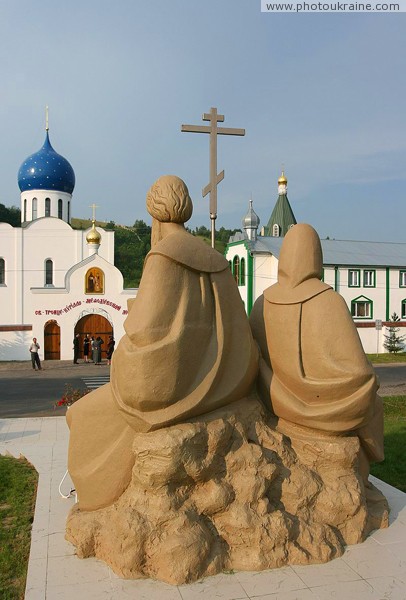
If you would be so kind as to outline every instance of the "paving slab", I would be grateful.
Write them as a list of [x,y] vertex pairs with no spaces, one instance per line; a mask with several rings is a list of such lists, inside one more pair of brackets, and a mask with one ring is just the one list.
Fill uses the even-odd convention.
[[[123,580],[117,577],[105,563],[94,558],[82,560],[75,555],[75,548],[64,539],[65,522],[68,513],[75,501],[74,497],[63,499],[58,489],[66,468],[69,433],[63,416],[13,419],[0,419],[0,454],[23,455],[33,464],[39,473],[39,484],[33,525],[30,556],[25,596],[25,600],[94,600],[112,600],[130,598],[134,600],[321,600],[339,599],[360,600],[406,600],[406,494],[371,476],[372,481],[387,497],[391,509],[389,529],[374,531],[363,544],[348,546],[343,556],[325,564],[304,566],[291,566],[267,571],[224,573],[189,585],[175,586],[151,580]],[[68,475],[61,486],[62,493],[68,496],[72,483]]]

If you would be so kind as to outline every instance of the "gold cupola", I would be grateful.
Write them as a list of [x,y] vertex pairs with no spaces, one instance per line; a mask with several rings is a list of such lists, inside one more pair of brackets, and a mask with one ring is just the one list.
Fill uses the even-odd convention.
[[284,173],[284,171],[283,169],[281,175],[278,180],[278,185],[287,185],[287,179]]
[[101,235],[96,229],[95,225],[95,221],[93,218],[92,223],[92,227],[86,236],[86,240],[87,244],[89,244],[100,245],[101,241]]

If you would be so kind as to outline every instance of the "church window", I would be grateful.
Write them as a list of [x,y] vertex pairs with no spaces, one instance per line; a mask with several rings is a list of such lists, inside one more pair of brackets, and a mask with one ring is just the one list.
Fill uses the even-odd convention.
[[240,271],[239,284],[240,286],[244,286],[245,284],[245,259],[243,258],[241,258],[240,263]]
[[280,226],[278,224],[274,224],[272,228],[272,236],[275,237],[280,237]]
[[45,285],[53,285],[53,262],[50,258],[45,261]]
[[364,279],[363,284],[364,282],[364,287],[375,287],[375,277],[376,271],[374,270],[364,270]]
[[351,301],[351,313],[352,317],[362,319],[372,319],[373,315],[373,302],[364,296],[361,296]]
[[51,203],[50,198],[46,198],[45,201],[45,217],[50,217],[51,215]]
[[63,218],[63,204],[61,199],[59,199],[58,202],[58,218],[61,219]]
[[33,198],[32,201],[32,220],[38,219],[37,218],[37,198]]
[[2,258],[0,258],[0,285],[5,285],[5,260]]
[[399,287],[406,287],[406,270],[401,270],[399,273]]
[[85,278],[85,294],[104,294],[104,273],[100,268],[94,267],[87,271]]
[[68,201],[67,214],[67,222],[70,223],[70,201]]
[[239,283],[239,274],[240,262],[240,258],[237,256],[235,256],[233,260],[233,276],[238,286]]
[[401,303],[401,315],[402,319],[406,319],[406,299],[403,299]]
[[360,287],[360,270],[358,269],[350,269],[348,272],[348,286],[351,287]]
[[23,221],[26,222],[27,218],[27,199],[24,199],[23,214]]

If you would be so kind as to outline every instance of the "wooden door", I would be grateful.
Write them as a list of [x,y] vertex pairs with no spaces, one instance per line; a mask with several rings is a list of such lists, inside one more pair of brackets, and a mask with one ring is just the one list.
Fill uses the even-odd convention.
[[79,357],[83,359],[83,341],[87,333],[89,337],[94,336],[96,339],[99,335],[103,341],[102,348],[102,358],[106,358],[107,348],[109,337],[113,335],[113,327],[107,319],[101,315],[97,314],[91,314],[83,317],[76,324],[73,337],[78,333],[80,334],[79,343],[80,352]]
[[44,360],[60,360],[60,328],[56,321],[51,320],[47,322],[44,327]]

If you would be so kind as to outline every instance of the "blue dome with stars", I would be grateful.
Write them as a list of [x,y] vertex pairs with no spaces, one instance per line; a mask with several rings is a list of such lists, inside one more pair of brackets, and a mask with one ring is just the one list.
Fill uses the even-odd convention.
[[21,192],[40,189],[49,190],[53,190],[72,194],[75,184],[75,175],[72,167],[68,161],[54,150],[50,142],[47,130],[45,140],[41,149],[37,152],[25,159],[18,172],[18,184]]

